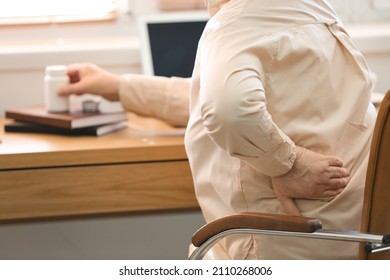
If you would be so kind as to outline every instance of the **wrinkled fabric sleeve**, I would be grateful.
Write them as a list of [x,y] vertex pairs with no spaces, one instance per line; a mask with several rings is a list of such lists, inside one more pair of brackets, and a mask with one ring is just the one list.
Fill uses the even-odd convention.
[[190,78],[184,78],[174,77],[170,78],[150,76],[134,74],[126,74],[121,76],[119,90],[120,101],[126,110],[142,115],[150,117],[154,117],[165,121],[174,126],[186,126],[189,116],[189,98]]
[[296,157],[295,145],[291,139],[279,129],[277,125],[273,122],[272,117],[267,110],[263,81],[264,77],[263,68],[257,56],[242,48],[239,44],[225,42],[217,36],[213,36],[203,49],[204,57],[202,63],[204,67],[201,77],[202,84],[200,92],[201,112],[204,126],[207,133],[214,142],[232,156],[242,159],[264,174],[271,176],[277,176],[285,174],[291,169]]

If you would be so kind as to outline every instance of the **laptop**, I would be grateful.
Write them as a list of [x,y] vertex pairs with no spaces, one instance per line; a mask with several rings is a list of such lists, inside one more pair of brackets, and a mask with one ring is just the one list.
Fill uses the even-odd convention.
[[170,77],[174,76],[187,78],[191,77],[195,59],[198,42],[209,17],[208,12],[172,12],[170,13],[164,13],[144,15],[137,18],[138,29],[141,41],[141,62],[143,74],[150,75]]

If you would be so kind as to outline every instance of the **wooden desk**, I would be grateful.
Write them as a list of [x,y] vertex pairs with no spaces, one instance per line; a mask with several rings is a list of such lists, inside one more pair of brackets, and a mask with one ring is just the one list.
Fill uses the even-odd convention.
[[[192,179],[183,143],[183,136],[163,136],[172,132],[164,123],[151,119],[141,119],[131,115],[129,120],[136,125],[144,127],[145,131],[130,128],[111,134],[99,137],[72,137],[53,135],[18,133],[4,133],[2,119],[0,137],[2,141],[0,148],[0,221],[6,221],[22,219],[56,217],[91,214],[124,213],[134,211],[197,208],[198,204],[195,198]],[[157,131],[157,135],[152,133]]]

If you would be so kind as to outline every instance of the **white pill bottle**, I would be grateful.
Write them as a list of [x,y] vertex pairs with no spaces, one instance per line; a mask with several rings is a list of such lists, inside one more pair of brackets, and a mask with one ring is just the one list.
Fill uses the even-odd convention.
[[52,65],[45,68],[44,85],[45,103],[46,111],[52,113],[61,113],[68,112],[69,108],[69,97],[64,97],[58,96],[57,93],[58,88],[64,85],[69,83],[69,77],[67,74],[67,65]]

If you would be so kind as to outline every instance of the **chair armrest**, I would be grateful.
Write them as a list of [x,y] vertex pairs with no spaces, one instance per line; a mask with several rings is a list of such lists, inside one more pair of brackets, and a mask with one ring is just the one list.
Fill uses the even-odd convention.
[[278,214],[272,214],[249,212],[233,214],[215,220],[207,224],[198,230],[192,237],[192,244],[196,247],[198,247],[211,237],[224,231],[234,229],[249,229],[268,230],[277,231],[300,232],[311,233],[322,228],[321,222],[317,219],[299,216],[294,216]]

